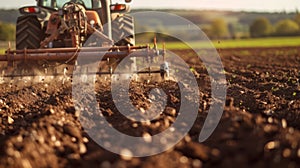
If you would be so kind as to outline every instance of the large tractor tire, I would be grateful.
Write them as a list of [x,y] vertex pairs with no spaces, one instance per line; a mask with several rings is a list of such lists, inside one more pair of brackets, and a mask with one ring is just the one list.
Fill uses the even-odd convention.
[[[43,39],[44,37],[44,33],[42,29],[41,24],[37,18],[38,17],[30,15],[28,16],[22,16],[18,17],[17,21],[16,30],[16,48],[17,50],[30,49],[36,49],[40,48],[40,43]],[[41,65],[41,61],[18,61],[20,62],[16,62],[18,68],[15,71],[16,74],[26,75],[30,75],[35,73],[35,70],[44,71],[44,69]]]
[[40,48],[40,41],[41,43],[43,36],[44,38],[44,33],[42,29],[41,24],[38,20],[36,16],[20,16],[22,17],[18,17],[17,21],[16,30],[16,49],[22,50],[23,49],[35,49]]
[[[129,45],[134,47],[135,43],[134,22],[133,17],[126,15],[118,17],[116,19],[112,21],[112,37],[115,43],[115,45],[120,46],[125,46]],[[136,58],[130,58],[132,62],[131,63],[129,66],[123,67],[123,71],[130,71],[135,72],[137,69],[137,63]],[[113,63],[116,60],[112,60]],[[120,61],[119,59],[117,62]]]
[[128,44],[132,46],[135,45],[134,25],[134,22],[133,17],[126,15],[118,17],[116,19],[112,21],[112,35],[114,42],[115,40],[115,45],[120,46],[128,45]]

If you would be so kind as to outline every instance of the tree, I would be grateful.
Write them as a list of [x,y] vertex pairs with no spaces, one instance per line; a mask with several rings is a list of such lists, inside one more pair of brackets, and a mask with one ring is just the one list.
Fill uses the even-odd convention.
[[294,20],[300,27],[300,14],[297,14],[294,19]]
[[219,19],[214,19],[211,23],[211,27],[210,32],[212,37],[215,38],[228,38],[229,36],[228,26],[226,22],[222,19],[218,18]]
[[11,41],[15,40],[15,26],[13,24],[1,23],[0,24],[0,41]]
[[289,35],[296,35],[299,30],[299,25],[294,21],[290,19],[284,19],[286,20],[282,20],[276,23],[275,29],[276,31],[275,30],[276,35],[282,36]]
[[267,18],[261,17],[262,18],[257,18],[250,26],[250,33],[251,37],[263,37],[267,36],[271,34],[273,30],[272,26],[270,22]]
[[236,37],[235,32],[235,28],[234,24],[230,23],[229,25],[228,23],[228,31],[229,29],[230,38],[235,39]]
[[212,38],[212,34],[211,36],[212,32],[211,34],[211,29],[210,25],[203,25],[205,26],[201,26],[201,30],[210,38]]

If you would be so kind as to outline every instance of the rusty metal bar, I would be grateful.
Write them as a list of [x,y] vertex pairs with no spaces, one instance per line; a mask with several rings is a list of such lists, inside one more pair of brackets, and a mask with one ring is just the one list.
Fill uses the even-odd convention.
[[[88,52],[106,51],[119,50],[133,50],[144,49],[148,47],[149,46],[113,46],[111,47],[92,47],[74,48],[59,48],[41,49],[27,49],[26,52],[29,53],[55,53],[72,52],[83,52],[81,51]],[[8,54],[13,53],[20,54],[25,52],[25,50],[19,50],[11,51],[13,50],[8,50],[7,52]]]
[[[15,77],[22,77],[26,76],[27,77],[44,76],[62,76],[66,75],[64,73],[48,74],[39,74],[32,73],[24,75],[22,74],[6,74],[0,77],[6,78]],[[107,71],[108,72],[95,72],[79,73],[74,73],[76,74],[71,73],[68,75],[111,75],[111,73]],[[136,72],[133,72],[133,74],[147,74],[150,72],[148,71],[140,71]],[[129,73],[127,72],[113,72],[112,74],[116,75],[127,74]],[[159,70],[154,70],[156,71],[151,71],[151,74],[157,73],[161,73],[160,72]]]
[[21,53],[8,53],[4,55],[0,55],[0,61],[36,61],[40,60],[53,61],[65,61],[69,60],[73,58],[75,59],[80,55],[81,60],[83,58],[87,61],[102,61],[98,59],[100,58],[98,57],[103,56],[102,60],[103,59],[112,58],[120,58],[120,59],[124,58],[128,56],[133,57],[139,57],[152,56],[156,56],[157,51],[155,50],[147,50],[125,51],[115,51],[107,52],[101,51],[97,52],[93,50],[77,52],[78,53],[68,52],[59,52],[37,53],[27,50],[25,55],[24,51]]

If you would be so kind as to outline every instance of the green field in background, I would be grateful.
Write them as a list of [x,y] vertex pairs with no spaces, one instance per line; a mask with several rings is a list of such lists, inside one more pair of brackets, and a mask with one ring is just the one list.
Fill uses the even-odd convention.
[[[270,47],[283,46],[281,47],[288,46],[300,46],[300,36],[296,37],[281,37],[263,38],[247,39],[227,40],[214,40],[210,42],[206,41],[193,41],[189,43],[191,47],[196,49],[199,48],[213,48],[211,47],[220,48],[228,48],[249,47]],[[169,49],[186,49],[190,48],[184,43],[180,42],[167,42],[166,44],[166,48]],[[0,54],[4,54],[6,48],[0,48]],[[158,44],[160,49],[161,47],[162,49],[162,44],[161,42]],[[144,45],[142,44],[137,44],[140,45]]]
[[0,41],[0,54],[4,54],[7,49],[8,49],[9,43],[11,44],[11,49],[15,49],[15,42],[14,41],[8,42],[4,41]]
[[[288,46],[300,46],[300,37],[277,37],[275,38],[263,38],[247,39],[227,40],[214,40],[210,42],[206,41],[193,41],[189,43],[192,48],[212,48],[213,46],[216,48],[228,48],[249,47],[272,47],[283,46],[281,47]],[[185,49],[189,48],[188,46],[181,42],[170,42],[166,43],[166,48],[169,49]]]
[[0,49],[0,54],[4,54],[6,49]]

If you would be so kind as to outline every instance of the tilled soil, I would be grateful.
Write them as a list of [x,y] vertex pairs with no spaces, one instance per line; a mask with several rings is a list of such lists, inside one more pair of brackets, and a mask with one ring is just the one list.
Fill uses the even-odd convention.
[[[70,81],[63,81],[59,79],[55,79],[51,82],[21,84],[14,82],[0,85],[0,167],[142,167],[292,167],[300,167],[300,86],[299,82],[300,76],[300,58],[299,53],[293,50],[289,52],[281,52],[280,48],[266,52],[256,51],[220,51],[221,58],[225,68],[225,72],[228,84],[226,104],[222,118],[214,133],[203,143],[198,143],[198,136],[205,120],[212,99],[210,95],[210,79],[205,68],[200,62],[190,58],[193,53],[186,50],[173,51],[181,56],[193,69],[199,86],[199,109],[195,124],[189,132],[176,146],[165,152],[157,155],[146,157],[124,157],[105,150],[92,140],[79,122],[80,113],[75,109],[72,97],[72,85]],[[141,115],[145,115],[145,111],[151,104],[149,93],[151,89],[160,88],[167,94],[167,106],[164,112],[150,122],[138,122],[130,120],[118,112],[113,102],[109,82],[101,81],[95,89],[97,99],[100,105],[103,116],[115,129],[132,136],[146,136],[150,142],[149,135],[155,135],[169,128],[175,122],[180,104],[180,91],[177,83],[171,81],[157,82],[131,82],[129,96],[134,106],[141,111]],[[86,97],[83,101],[88,101],[90,97]]]

